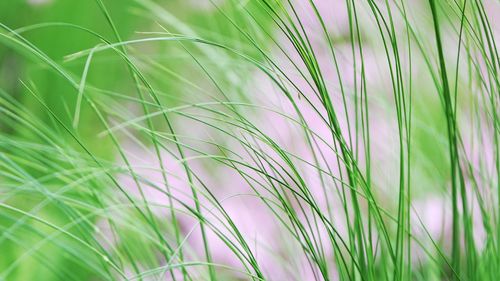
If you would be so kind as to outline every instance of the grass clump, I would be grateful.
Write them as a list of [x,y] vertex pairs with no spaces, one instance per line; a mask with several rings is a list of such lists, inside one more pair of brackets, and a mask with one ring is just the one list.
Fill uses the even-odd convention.
[[[474,0],[446,1],[300,0],[198,1],[96,0],[71,5],[62,1],[31,1],[0,5],[0,74],[0,250],[0,280],[497,280],[500,255],[498,76],[499,59],[495,38],[499,35],[493,19],[500,14],[498,2]],[[20,8],[31,19],[12,17],[11,12]]]

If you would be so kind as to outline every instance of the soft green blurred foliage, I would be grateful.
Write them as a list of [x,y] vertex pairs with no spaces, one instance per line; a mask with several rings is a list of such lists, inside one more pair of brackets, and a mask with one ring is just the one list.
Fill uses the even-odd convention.
[[[19,101],[30,108],[32,113],[49,123],[49,117],[40,105],[27,96],[26,91],[19,82],[19,78],[28,83],[32,82],[36,87],[37,91],[59,116],[70,125],[77,97],[73,88],[59,76],[38,62],[31,61],[19,55],[13,50],[2,45],[0,49],[1,67],[1,80],[2,88],[13,96]],[[112,38],[112,32],[107,24],[103,15],[94,1],[50,1],[40,4],[30,4],[26,1],[17,1],[1,1],[0,6],[0,18],[2,23],[13,29],[49,22],[63,22],[82,26],[102,35],[106,38]],[[72,28],[56,26],[38,28],[27,32],[23,35],[36,46],[57,62],[62,62],[64,56],[96,45],[99,41],[95,36]],[[89,74],[88,81],[98,87],[121,90],[131,87],[126,70],[121,63],[109,63],[107,57],[96,59]],[[131,16],[130,10],[133,6],[133,1],[128,1],[127,5],[123,5],[123,1],[105,1],[113,13],[113,18],[121,34],[126,38],[130,37],[137,28],[146,22],[139,17]],[[89,113],[88,106],[84,104],[82,111],[82,137],[89,141],[94,140],[95,145],[90,145],[100,155],[106,155],[108,151],[106,144],[102,145],[102,140],[95,139],[95,134],[103,128],[90,125],[96,123],[96,116]],[[82,72],[84,60],[78,62],[64,65],[69,70],[78,75]],[[16,133],[23,134],[23,132],[17,132],[16,128],[8,128]],[[108,59],[116,62],[116,56]]]
[[[74,75],[75,81],[79,82],[85,63],[85,58],[65,63],[65,55],[92,48],[101,42],[95,35],[73,27],[57,25],[39,25],[49,23],[69,23],[92,31],[112,42],[117,40],[96,1],[58,0],[38,1],[10,0],[0,2],[0,23],[14,30],[28,29],[21,34],[35,46]],[[97,273],[102,274],[104,260],[97,258],[89,251],[83,250],[77,242],[36,221],[22,220],[19,213],[1,211],[0,232],[13,227],[18,221],[23,225],[0,239],[0,280],[7,274],[7,280],[75,280],[98,280],[93,277]],[[34,126],[47,132],[52,132],[66,146],[81,152],[73,139],[63,128],[29,92],[23,84],[29,85],[67,127],[71,127],[78,93],[66,80],[38,59],[33,59],[21,49],[7,43],[0,45],[0,89],[37,122]],[[105,0],[105,4],[120,35],[125,40],[140,38],[143,31],[170,32],[175,33],[190,32],[194,35],[199,32],[206,38],[220,40],[224,38],[233,42],[237,46],[242,37],[216,10],[198,9],[186,1],[144,1],[145,5],[129,0]],[[210,85],[205,79],[200,79],[202,71],[185,52],[184,47],[195,55],[205,48],[168,42],[138,46],[131,52],[139,65],[145,59],[145,70],[154,86],[162,90],[165,103],[175,105],[181,94],[189,95],[190,90],[174,82],[180,77],[187,77],[194,86]],[[63,204],[46,201],[45,192],[57,192],[62,185],[70,191],[64,193],[64,200],[72,198],[76,201],[96,202],[95,194],[85,189],[94,188],[100,192],[106,192],[107,186],[93,181],[83,182],[83,188],[71,187],[71,177],[60,176],[48,180],[45,185],[36,187],[38,195],[25,186],[26,192],[20,191],[4,202],[23,210],[30,210],[42,204],[36,215],[56,225],[66,225],[76,221],[82,216],[88,216],[86,224],[70,227],[66,230],[83,239],[90,239],[94,232],[93,226],[96,222],[92,209],[74,206],[80,213],[76,213]],[[108,51],[93,57],[86,83],[93,87],[127,95],[135,96],[134,83],[124,61],[114,52]],[[76,163],[66,163],[67,159],[56,150],[42,153],[34,149],[32,157],[42,159],[40,163],[23,160],[23,150],[17,150],[6,144],[9,156],[15,159],[20,173],[35,178],[47,176],[71,167]],[[97,135],[104,130],[88,103],[82,102],[78,136],[91,152],[99,157],[113,161],[116,155],[109,138],[101,138]],[[117,251],[127,251],[138,263],[156,264],[155,246],[142,237],[141,229],[136,232],[123,231],[121,244],[117,246]],[[29,127],[14,126],[0,120],[0,131],[11,136],[13,143],[21,140],[50,145]],[[164,17],[167,10],[171,14],[171,26],[160,25],[158,19]],[[267,25],[272,23],[264,14],[260,24]],[[158,14],[152,13],[148,8],[158,4]],[[99,92],[88,89],[86,94],[100,96]],[[41,244],[39,240],[50,235],[54,236]],[[210,63],[206,68],[219,67]],[[182,22],[180,30],[176,30],[177,24]],[[112,98],[107,98],[111,104],[115,102]],[[47,160],[52,166],[44,166]]]

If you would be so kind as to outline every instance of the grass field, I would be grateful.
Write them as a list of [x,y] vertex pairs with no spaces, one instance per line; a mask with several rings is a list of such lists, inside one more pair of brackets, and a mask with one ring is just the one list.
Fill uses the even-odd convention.
[[500,58],[496,40],[500,35],[500,1],[494,0],[5,0],[0,2],[0,280],[269,280],[273,281],[346,280],[498,280],[500,275],[500,118]]

